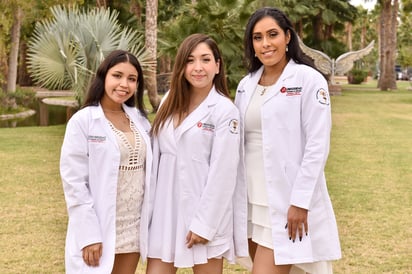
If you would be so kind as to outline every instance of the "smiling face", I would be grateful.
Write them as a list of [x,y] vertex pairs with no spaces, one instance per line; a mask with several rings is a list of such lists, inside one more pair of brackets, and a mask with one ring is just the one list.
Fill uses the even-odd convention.
[[105,80],[105,91],[104,95],[102,99],[102,104],[108,107],[117,108],[126,101],[133,96],[137,89],[138,81],[138,73],[136,69],[133,65],[128,62],[122,62],[124,63],[119,63],[109,69],[106,75]]
[[261,61],[264,66],[285,66],[287,62],[286,51],[286,47],[290,40],[290,32],[285,33],[275,20],[271,16],[266,16],[256,23],[253,29],[252,35],[253,45],[254,50],[257,58]]
[[208,92],[212,87],[215,75],[219,73],[220,62],[215,60],[215,59],[212,51],[206,43],[202,42],[197,45],[191,53],[188,58],[186,63],[184,75],[186,79],[190,84],[193,91],[201,90]]

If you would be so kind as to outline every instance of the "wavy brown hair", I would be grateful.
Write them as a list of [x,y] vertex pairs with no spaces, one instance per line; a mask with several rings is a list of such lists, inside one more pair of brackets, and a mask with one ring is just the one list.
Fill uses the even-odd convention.
[[190,84],[186,79],[184,75],[187,62],[190,55],[198,44],[205,43],[210,48],[213,54],[215,61],[220,63],[219,69],[219,73],[215,75],[213,82],[216,90],[224,96],[229,97],[229,91],[227,85],[223,59],[219,49],[215,41],[207,35],[198,33],[190,35],[181,43],[176,56],[171,78],[170,89],[166,98],[159,109],[153,122],[152,131],[152,135],[156,136],[167,120],[170,116],[177,114],[180,121],[184,114],[189,108],[191,92],[190,94]]

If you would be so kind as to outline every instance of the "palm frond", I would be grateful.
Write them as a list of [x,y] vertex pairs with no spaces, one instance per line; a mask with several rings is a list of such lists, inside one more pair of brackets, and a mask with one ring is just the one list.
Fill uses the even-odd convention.
[[51,8],[53,18],[49,20],[44,20],[36,24],[32,37],[29,42],[28,57],[28,67],[32,77],[36,83],[49,89],[70,89],[74,90],[80,103],[99,65],[110,52],[116,49],[123,49],[135,53],[143,68],[149,68],[155,61],[149,59],[143,44],[143,36],[136,31],[120,25],[117,19],[119,14],[116,10],[102,9],[93,9],[80,11],[75,5],[68,8],[59,5]]

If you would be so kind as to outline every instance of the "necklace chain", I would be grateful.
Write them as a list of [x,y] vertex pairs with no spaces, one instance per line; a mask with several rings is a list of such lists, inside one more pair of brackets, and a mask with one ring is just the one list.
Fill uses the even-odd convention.
[[104,109],[103,107],[103,111],[106,112],[117,113],[124,112],[123,109],[119,110],[114,110]]
[[260,93],[261,96],[263,96],[269,87],[275,84],[277,81],[279,77],[279,75],[274,75],[276,76],[269,80],[271,81],[266,82],[264,78],[265,78],[265,76],[263,72],[260,79],[260,85],[263,86],[263,90]]

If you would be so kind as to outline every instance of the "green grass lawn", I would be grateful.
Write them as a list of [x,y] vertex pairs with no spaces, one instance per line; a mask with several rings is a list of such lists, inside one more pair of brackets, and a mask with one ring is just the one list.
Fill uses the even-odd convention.
[[[412,171],[412,91],[406,89],[409,84],[405,82],[398,82],[399,91],[382,92],[375,89],[376,82],[359,85],[343,85],[342,96],[332,96],[333,126],[330,155],[326,171],[329,189],[337,218],[341,239],[343,258],[334,264],[334,273],[412,273]],[[0,129],[0,273],[64,273],[64,244],[67,216],[58,167],[60,149],[65,127],[61,126],[6,128]],[[247,273],[243,268],[237,265],[225,265],[225,273]],[[181,270],[177,273],[192,273],[186,270]],[[143,268],[139,267],[138,273],[143,273]]]

